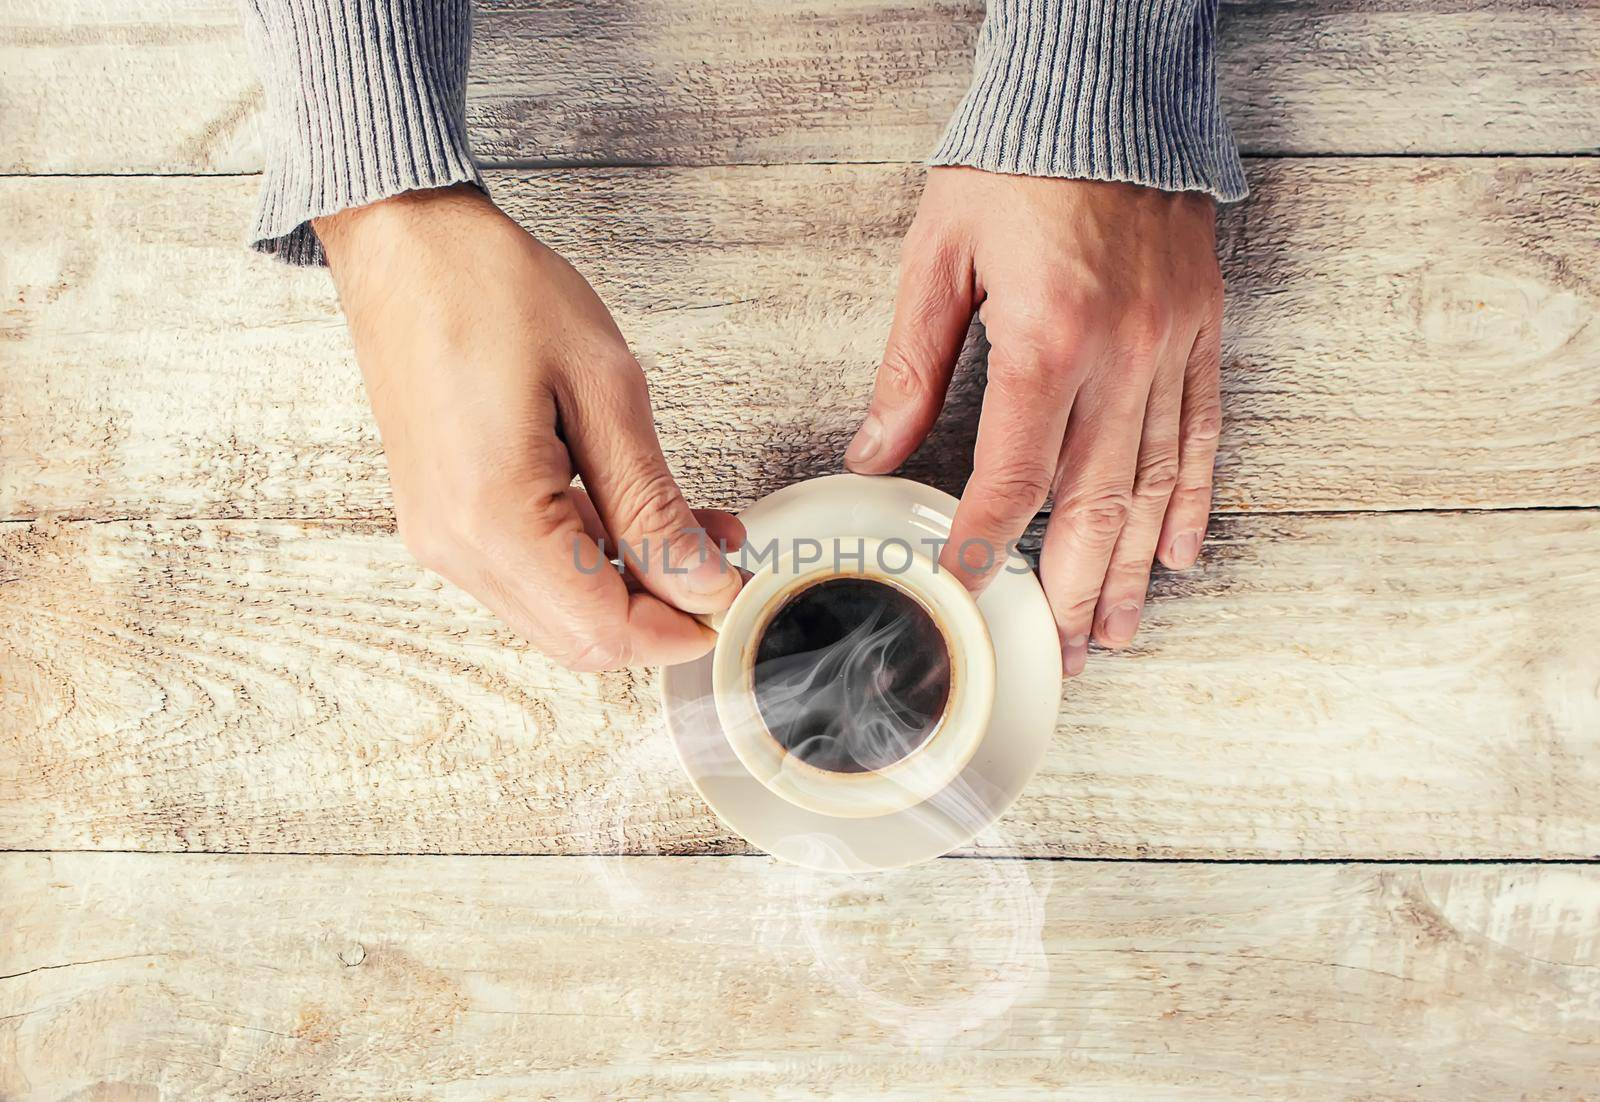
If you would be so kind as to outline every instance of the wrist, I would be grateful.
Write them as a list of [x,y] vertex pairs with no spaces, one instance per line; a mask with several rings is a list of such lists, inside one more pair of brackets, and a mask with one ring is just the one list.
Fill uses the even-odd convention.
[[339,263],[354,252],[370,249],[380,244],[416,240],[442,221],[456,222],[489,214],[499,217],[499,211],[480,188],[464,183],[441,188],[408,191],[367,204],[349,208],[314,219],[312,225],[331,263]]

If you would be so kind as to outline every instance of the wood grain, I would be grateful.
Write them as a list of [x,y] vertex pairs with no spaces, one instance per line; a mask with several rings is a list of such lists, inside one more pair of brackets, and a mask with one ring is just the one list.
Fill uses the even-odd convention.
[[[378,525],[293,522],[11,524],[0,529],[0,715],[0,848],[327,852],[700,853],[743,850],[691,790],[664,735],[654,674],[571,675],[547,664],[460,593],[412,565],[395,537]],[[1066,693],[1058,737],[1041,772],[981,851],[1026,855],[1294,858],[1596,857],[1600,842],[1600,513],[1547,510],[1522,513],[1234,518],[1218,523],[1201,571],[1159,578],[1139,642],[1127,655],[1100,655]]]
[[[1600,859],[1600,510],[1422,514],[1414,510],[1600,505],[1600,161],[1328,158],[1328,154],[1600,152],[1600,7],[1595,0],[1241,0],[1223,5],[1221,75],[1256,197],[1224,213],[1219,241],[1231,289],[1219,517],[1200,571],[1158,578],[1141,642],[1072,685],[1048,762],[1002,825],[958,859],[868,879],[823,879],[745,853],[684,781],[661,728],[653,674],[578,677],[550,667],[463,595],[414,567],[391,531],[384,464],[325,277],[276,270],[238,248],[257,180],[120,176],[259,171],[262,103],[230,0],[15,0],[0,7],[0,172],[120,175],[0,180],[0,522],[0,850],[165,850],[169,853],[0,853],[0,1099],[616,1098],[1489,1100],[1600,1097],[1600,865],[1177,864],[991,858]],[[650,371],[666,450],[698,501],[737,507],[792,479],[836,469],[888,325],[895,245],[913,209],[922,158],[966,85],[980,0],[744,0],[480,2],[469,110],[474,145],[488,164],[744,166],[494,173],[496,196],[594,279]],[[908,473],[958,490],[982,385],[980,346],[970,350],[948,418]]]
[[[493,160],[682,164],[919,161],[928,155],[969,83],[981,0],[910,4],[888,0],[759,0],[730,4],[709,0],[596,0],[570,6],[511,1],[490,6],[480,21],[469,104],[475,150]],[[1224,100],[1242,149],[1248,153],[1590,153],[1600,146],[1600,86],[1592,76],[1600,53],[1600,7],[1519,0],[1462,5],[1431,0],[1319,0],[1309,3],[1245,0],[1222,5],[1218,62]]]
[[[563,5],[499,0],[478,5],[468,116],[475,150],[489,164],[537,161],[683,164],[919,161],[928,153],[969,82],[980,0],[908,4],[887,0],[740,0],[587,0]],[[1575,153],[1600,148],[1600,87],[1591,74],[1600,48],[1600,12],[1593,3],[1538,0],[1317,0],[1311,3],[1244,0],[1222,5],[1220,61],[1225,101],[1242,146],[1251,153]],[[0,172],[236,172],[260,169],[259,95],[232,3],[216,0],[13,0],[0,13]]]
[[0,857],[0,973],[0,1093],[9,1098],[617,1099],[925,1099],[1409,1100],[1592,1099],[1600,1071],[1600,872],[1582,867],[1285,867],[950,861],[863,880],[819,880],[761,859],[304,858],[57,854]]
[[[1259,162],[1251,166],[1257,197],[1224,213],[1219,242],[1231,291],[1226,325],[1225,434],[1219,465],[1219,507],[1225,511],[1600,505],[1600,254],[1600,160],[1472,160]],[[0,517],[295,516],[386,517],[391,505],[381,453],[325,274],[287,271],[238,247],[255,186],[251,180],[31,180],[0,181],[7,231],[0,330],[6,361],[0,404]],[[501,172],[492,185],[506,207],[577,263],[605,297],[650,373],[663,442],[678,474],[702,503],[738,507],[798,477],[834,471],[864,405],[892,311],[897,243],[914,207],[920,172],[893,166]],[[958,492],[967,475],[982,374],[966,369],[937,436],[909,464],[911,475]]]
[[0,173],[231,173],[260,171],[263,161],[259,127],[264,96],[244,46],[239,4],[228,0],[6,0],[0,16]]

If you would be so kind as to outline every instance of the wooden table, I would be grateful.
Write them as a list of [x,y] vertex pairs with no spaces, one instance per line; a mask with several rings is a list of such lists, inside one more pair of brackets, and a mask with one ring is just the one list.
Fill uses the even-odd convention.
[[[0,13],[0,849],[0,1099],[220,1098],[1571,1099],[1600,1097],[1600,312],[1600,9],[1591,1],[1225,3],[1223,73],[1254,194],[1220,218],[1228,303],[1219,511],[1200,571],[1160,578],[1137,647],[1096,659],[1068,694],[1047,764],[996,833],[959,857],[865,881],[827,882],[751,854],[701,804],[666,751],[651,673],[574,676],[549,666],[460,594],[412,565],[395,537],[383,460],[325,275],[282,270],[240,248],[257,184],[259,95],[228,0],[5,0]],[[895,256],[936,131],[965,86],[979,4],[867,0],[579,0],[482,6],[469,115],[496,197],[594,280],[649,370],[669,458],[699,501],[734,508],[794,479],[834,470],[868,390],[891,307]],[[959,490],[982,380],[976,364],[911,475]]]

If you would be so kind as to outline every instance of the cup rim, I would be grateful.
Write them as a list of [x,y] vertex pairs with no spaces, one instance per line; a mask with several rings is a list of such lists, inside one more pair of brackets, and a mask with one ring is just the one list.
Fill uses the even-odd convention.
[[[824,561],[805,569],[784,571],[793,554],[781,554],[751,577],[720,621],[712,668],[714,705],[729,745],[748,771],[774,794],[803,809],[837,817],[856,818],[893,814],[925,801],[949,785],[969,764],[985,734],[993,707],[995,675],[993,643],[976,601],[957,578],[912,547],[906,570],[896,573],[869,567],[867,553],[850,568]],[[952,686],[938,724],[911,752],[880,769],[853,773],[831,771],[804,761],[780,743],[764,722],[753,694],[753,657],[762,631],[790,597],[832,578],[861,577],[891,586],[914,600],[931,616],[948,650]],[[884,539],[839,536],[835,543],[858,541],[874,562]]]
[[767,737],[781,753],[792,758],[787,767],[816,773],[830,780],[844,783],[892,773],[924,751],[936,738],[949,720],[968,679],[965,663],[958,663],[950,638],[950,631],[937,610],[915,589],[900,582],[895,576],[870,571],[838,573],[831,572],[801,576],[779,591],[763,605],[742,650],[743,690],[754,697],[755,654],[764,633],[786,604],[810,588],[840,579],[863,577],[896,590],[914,601],[933,622],[938,631],[950,664],[949,686],[945,702],[933,727],[910,751],[879,769],[850,772],[825,769],[795,755],[776,738],[757,704],[755,710]]

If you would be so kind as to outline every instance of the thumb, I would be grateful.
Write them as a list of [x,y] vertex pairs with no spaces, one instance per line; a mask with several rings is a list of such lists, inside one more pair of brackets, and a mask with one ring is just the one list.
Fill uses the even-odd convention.
[[927,436],[938,416],[975,307],[969,264],[961,250],[922,237],[908,238],[904,247],[894,318],[867,415],[847,449],[844,459],[848,468],[862,474],[888,473],[900,465]]
[[564,403],[561,413],[568,437],[568,447],[600,522],[609,536],[608,553],[620,557],[625,569],[650,593],[686,613],[711,613],[727,607],[741,586],[740,574],[721,554],[716,533],[707,530],[687,504],[665,460],[655,432],[644,378],[636,365],[619,372],[593,368],[583,380],[583,398]]

